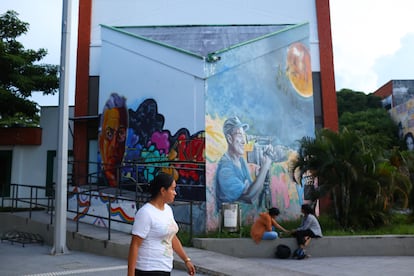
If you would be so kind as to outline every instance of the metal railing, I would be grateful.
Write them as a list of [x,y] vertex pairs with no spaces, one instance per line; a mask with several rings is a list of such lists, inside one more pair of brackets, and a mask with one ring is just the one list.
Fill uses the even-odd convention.
[[[138,182],[139,178],[132,178],[131,186],[135,186],[135,190],[128,192],[133,192],[134,196],[129,198],[123,189],[125,183],[119,183],[118,187],[112,188],[111,192],[104,192],[107,199],[107,206],[108,214],[106,217],[88,213],[84,213],[80,211],[81,207],[79,197],[84,196],[89,197],[89,201],[100,192],[111,188],[106,185],[99,184],[92,181],[87,185],[77,186],[72,184],[76,181],[71,174],[70,179],[67,192],[68,198],[72,196],[76,196],[76,210],[70,210],[68,205],[66,211],[75,214],[76,228],[76,232],[79,232],[80,222],[79,216],[86,216],[100,219],[107,220],[107,239],[111,240],[111,227],[114,222],[124,224],[133,224],[129,222],[119,219],[113,217],[111,210],[111,204],[120,200],[135,203],[138,210],[143,204],[149,200],[149,194],[144,190],[148,183]],[[11,211],[12,212],[21,208],[27,208],[29,212],[29,218],[32,218],[32,212],[40,208],[45,209],[50,216],[50,224],[53,225],[53,220],[55,207],[54,188],[52,193],[47,193],[51,188],[32,185],[16,184],[10,184],[10,197],[4,196],[4,192],[2,199],[2,208],[5,201],[10,201]],[[188,220],[176,220],[178,224],[188,227],[189,237],[190,243],[193,236],[193,209],[195,205],[203,204],[203,201],[197,200],[178,200],[171,205],[174,206],[180,206],[187,205],[190,213]],[[188,170],[203,171],[203,168],[199,168],[197,164],[185,162],[180,162],[175,165],[179,165],[179,170]],[[165,168],[159,161],[154,164],[148,164],[136,163],[127,165],[134,167],[135,171],[142,171],[143,166],[152,166],[158,169]],[[200,185],[189,185],[177,183],[178,189],[191,186],[201,188],[206,186]],[[101,175],[97,173],[87,175],[89,180],[93,178],[100,179]],[[177,169],[171,166],[171,162],[168,161],[170,168]],[[189,168],[181,166],[190,164]]]
[[[32,218],[32,212],[39,209],[46,209],[46,212],[50,214],[50,224],[53,224],[53,212],[54,208],[53,204],[54,198],[51,196],[46,195],[47,188],[33,185],[15,184],[10,184],[10,195],[8,198],[3,192],[2,203],[2,208],[5,208],[5,202],[9,201],[11,203],[6,205],[6,207],[10,207],[10,212],[14,212],[18,211],[22,209],[27,210],[30,218]],[[26,195],[28,194],[28,196],[19,196],[20,193]]]

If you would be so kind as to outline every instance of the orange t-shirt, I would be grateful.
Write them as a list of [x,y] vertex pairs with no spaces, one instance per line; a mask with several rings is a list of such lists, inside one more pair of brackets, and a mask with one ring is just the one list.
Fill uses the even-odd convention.
[[253,240],[258,244],[262,239],[264,232],[268,231],[272,231],[272,222],[271,217],[268,212],[264,212],[259,214],[259,216],[252,226],[251,228],[251,232],[250,233]]

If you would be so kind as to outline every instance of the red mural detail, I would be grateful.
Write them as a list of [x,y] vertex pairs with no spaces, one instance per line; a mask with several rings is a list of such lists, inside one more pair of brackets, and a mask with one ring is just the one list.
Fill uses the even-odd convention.
[[96,198],[101,200],[101,202],[106,203],[108,203],[110,201],[112,203],[116,202],[117,201],[115,197],[109,196],[104,195],[102,192],[99,192],[99,197],[96,197]]
[[[188,161],[205,162],[205,156],[204,152],[205,148],[205,142],[204,138],[196,137],[191,140],[187,139],[186,135],[180,134],[177,140],[177,159],[180,161]],[[198,166],[194,164],[183,164],[181,165],[176,165],[176,169],[177,169],[180,176],[198,181],[199,179],[199,173],[197,170]],[[179,169],[180,167],[186,169]]]
[[89,210],[89,206],[87,207],[86,208],[82,210],[82,212],[77,214],[73,219],[75,221],[77,221],[82,218],[85,217]]
[[[177,165],[176,167],[180,176],[187,178],[194,179],[192,180],[197,181],[199,180],[199,176],[198,171],[195,170],[199,167],[196,165],[186,164],[184,165]],[[188,170],[191,168],[196,169],[194,170]],[[184,168],[186,169],[179,169],[180,167]]]
[[132,223],[134,221],[134,217],[131,217],[126,214],[124,210],[120,207],[115,207],[117,208],[110,208],[111,216],[118,216],[126,222]]
[[204,152],[205,146],[205,142],[204,138],[198,137],[196,137],[191,140],[187,140],[187,137],[183,134],[181,134],[178,138],[177,144],[178,158],[181,161],[189,161],[204,162],[205,160],[205,156]]

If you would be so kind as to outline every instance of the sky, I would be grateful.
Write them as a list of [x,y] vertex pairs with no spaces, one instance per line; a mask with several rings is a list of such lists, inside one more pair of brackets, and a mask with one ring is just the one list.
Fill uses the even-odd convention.
[[[333,44],[335,79],[336,91],[345,88],[363,92],[367,94],[373,92],[389,81],[395,79],[414,79],[414,15],[414,0],[330,0],[331,16],[331,29]],[[19,13],[19,19],[30,24],[30,28],[27,34],[18,39],[28,49],[46,48],[49,54],[43,59],[43,63],[60,64],[62,0],[1,0],[0,9],[0,14],[4,14],[8,10],[12,9]],[[74,86],[76,47],[77,4],[79,0],[72,0],[73,7],[72,12],[73,17],[70,34],[71,40],[71,55],[67,65],[70,65],[71,82],[69,86],[69,104],[74,105]],[[34,93],[32,99],[42,105],[58,105],[59,100],[58,96],[43,96],[39,93]]]
[[[29,23],[29,29],[26,34],[18,38],[25,48],[36,50],[42,48],[46,49],[48,53],[41,63],[59,65],[61,60],[62,15],[62,0],[0,0],[0,15],[3,15],[7,10],[14,10],[19,14],[18,17],[21,21]],[[78,0],[72,0],[72,5],[71,14],[73,19],[69,29],[68,29],[71,41],[70,46],[70,57],[66,61],[66,65],[69,69],[70,81],[68,85],[68,96],[69,105],[74,105],[75,75],[76,66],[77,18],[77,10]],[[59,94],[43,96],[39,91],[32,94],[31,100],[35,101],[41,106],[57,106],[59,103]]]
[[414,1],[410,0],[330,0],[331,16],[331,27],[333,46],[335,78],[337,91],[344,88],[370,93],[375,91],[390,80],[397,79],[414,79]]

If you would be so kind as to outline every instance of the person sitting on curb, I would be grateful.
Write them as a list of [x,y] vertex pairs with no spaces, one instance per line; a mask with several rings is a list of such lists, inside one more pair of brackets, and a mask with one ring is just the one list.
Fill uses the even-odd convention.
[[250,232],[252,238],[257,245],[262,240],[273,240],[277,238],[279,234],[275,230],[275,228],[287,233],[290,232],[284,228],[276,222],[276,218],[280,212],[278,208],[270,208],[267,212],[263,212],[259,214],[259,216],[254,223],[251,228],[251,234]]
[[300,227],[290,233],[297,239],[298,248],[294,251],[293,256],[299,259],[303,259],[307,257],[304,249],[309,243],[311,238],[318,238],[322,237],[322,232],[321,227],[317,219],[314,214],[311,206],[307,204],[303,204],[301,207],[301,211],[303,214],[303,216]]

